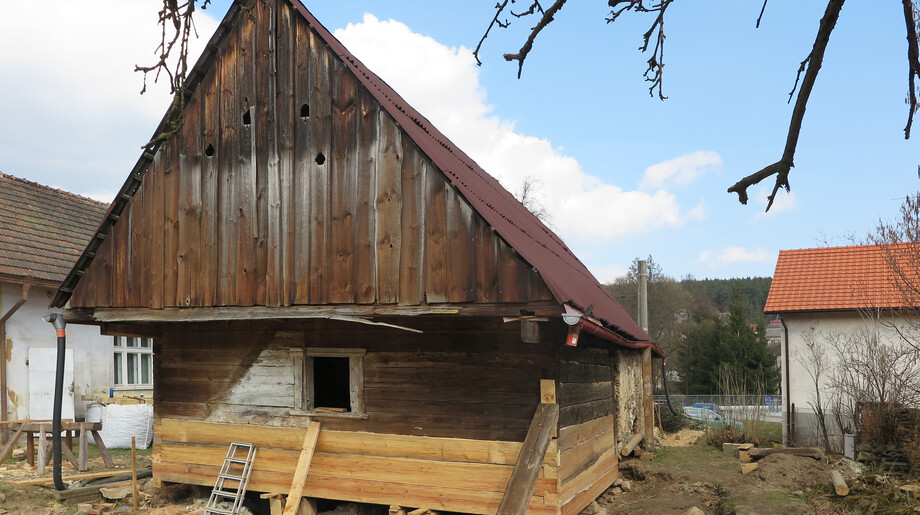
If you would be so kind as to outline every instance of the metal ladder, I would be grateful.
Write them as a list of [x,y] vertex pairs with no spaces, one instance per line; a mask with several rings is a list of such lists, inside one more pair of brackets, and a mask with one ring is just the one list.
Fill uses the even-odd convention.
[[[205,509],[204,515],[237,515],[242,505],[251,471],[252,463],[255,458],[256,452],[255,445],[250,443],[231,442],[226,456]],[[225,502],[232,502],[232,507],[228,509],[219,508],[218,503]]]

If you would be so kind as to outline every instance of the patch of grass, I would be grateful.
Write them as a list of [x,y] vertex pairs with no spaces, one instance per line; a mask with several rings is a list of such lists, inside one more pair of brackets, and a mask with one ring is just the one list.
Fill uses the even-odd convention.
[[717,463],[726,459],[726,455],[719,450],[716,450],[709,446],[695,446],[691,447],[660,447],[655,450],[656,457],[656,461],[660,466],[665,467],[684,468],[699,467],[701,463]]

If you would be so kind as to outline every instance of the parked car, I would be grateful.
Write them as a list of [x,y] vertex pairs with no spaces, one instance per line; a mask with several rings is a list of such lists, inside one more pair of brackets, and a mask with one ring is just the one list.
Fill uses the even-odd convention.
[[744,428],[743,424],[739,421],[732,420],[724,416],[709,408],[697,407],[688,407],[684,406],[683,410],[691,419],[703,422],[714,430],[720,430],[730,428],[738,432],[743,432]]
[[693,408],[704,408],[709,409],[721,415],[725,415],[721,411],[716,404],[712,403],[698,402],[693,404]]

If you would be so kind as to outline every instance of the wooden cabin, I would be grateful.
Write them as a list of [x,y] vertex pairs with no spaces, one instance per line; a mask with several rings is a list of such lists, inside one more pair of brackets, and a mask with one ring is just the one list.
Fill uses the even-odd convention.
[[[65,307],[68,322],[101,325],[105,333],[154,337],[155,416],[154,481],[212,485],[231,440],[257,444],[250,491],[288,493],[308,425],[319,420],[321,428],[302,496],[483,514],[502,512],[578,513],[617,478],[618,450],[638,432],[652,433],[651,360],[662,352],[600,285],[564,242],[337,41],[297,0],[256,0],[250,8],[233,5],[189,76],[181,129],[143,152],[97,232],[54,298],[53,307]],[[154,134],[170,130],[169,114]]]

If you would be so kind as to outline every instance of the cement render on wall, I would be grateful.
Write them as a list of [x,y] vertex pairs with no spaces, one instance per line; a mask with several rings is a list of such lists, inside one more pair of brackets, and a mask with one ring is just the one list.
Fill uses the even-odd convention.
[[[7,354],[8,408],[7,419],[11,420],[31,418],[29,407],[29,348],[57,349],[56,336],[53,326],[40,318],[49,312],[48,306],[53,295],[53,290],[45,287],[31,287],[27,300],[6,323]],[[67,348],[73,350],[74,360],[74,381],[75,417],[79,419],[84,416],[87,402],[81,400],[81,396],[96,393],[108,392],[112,381],[112,336],[102,336],[98,327],[70,324],[67,328]],[[0,282],[0,313],[5,314],[21,297],[21,285]]]

